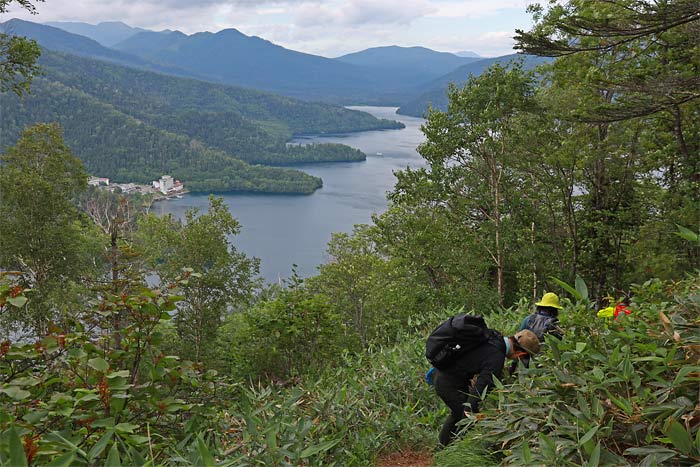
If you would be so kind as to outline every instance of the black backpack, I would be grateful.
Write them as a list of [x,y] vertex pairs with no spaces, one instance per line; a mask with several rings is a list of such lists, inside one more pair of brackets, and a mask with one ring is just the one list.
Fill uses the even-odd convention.
[[488,338],[487,327],[483,317],[476,315],[461,314],[446,320],[431,332],[426,342],[426,359],[436,368],[442,370],[450,367],[463,354],[485,343]]

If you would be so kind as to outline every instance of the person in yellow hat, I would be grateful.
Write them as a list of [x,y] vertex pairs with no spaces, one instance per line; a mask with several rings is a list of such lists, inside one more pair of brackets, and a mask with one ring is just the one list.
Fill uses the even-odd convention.
[[[563,330],[559,325],[558,313],[563,307],[560,303],[558,295],[551,292],[544,294],[539,302],[535,303],[536,311],[525,318],[521,325],[520,330],[529,330],[533,332],[542,343],[546,334],[550,334],[562,340],[563,335]],[[526,357],[521,360],[525,367],[529,367],[529,358]],[[517,365],[517,360],[510,368],[511,375],[515,372]]]

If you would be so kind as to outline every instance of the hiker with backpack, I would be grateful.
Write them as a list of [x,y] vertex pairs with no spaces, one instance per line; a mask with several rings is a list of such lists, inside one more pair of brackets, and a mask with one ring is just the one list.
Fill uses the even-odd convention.
[[428,373],[438,395],[451,411],[443,425],[439,438],[440,444],[444,447],[454,439],[458,431],[457,424],[470,413],[478,413],[481,397],[494,385],[493,376],[500,378],[506,358],[515,360],[539,353],[540,345],[537,335],[528,330],[523,330],[510,337],[505,337],[496,330],[488,329],[482,317],[462,314],[448,319],[433,331],[426,342],[426,356],[435,369]]
[[[544,335],[549,334],[561,340],[563,337],[563,330],[559,325],[558,312],[562,307],[558,295],[550,292],[544,294],[539,302],[535,303],[536,311],[525,318],[520,326],[520,330],[530,330],[537,336],[540,342],[544,342]],[[527,368],[529,367],[530,357],[528,356],[519,361]],[[510,373],[514,374],[517,368],[518,361],[514,361],[510,368]]]

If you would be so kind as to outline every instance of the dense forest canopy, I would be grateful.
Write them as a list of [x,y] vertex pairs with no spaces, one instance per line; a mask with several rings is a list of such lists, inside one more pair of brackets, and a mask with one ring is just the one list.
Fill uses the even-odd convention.
[[290,165],[302,163],[364,160],[365,155],[355,149],[340,145],[311,145],[303,148],[287,146],[286,141],[296,134],[336,133],[402,127],[399,122],[377,119],[366,113],[321,103],[306,103],[286,97],[188,79],[172,77],[45,50],[39,62],[43,74],[35,79],[31,94],[21,97],[11,94],[0,95],[0,104],[5,112],[0,128],[0,144],[6,146],[16,139],[26,126],[40,121],[59,121],[67,142],[91,174],[112,178],[116,181],[148,183],[166,172],[186,181],[189,190],[206,192],[255,191],[273,193],[310,193],[321,186],[320,180],[297,171],[252,165]]
[[[149,214],[145,200],[87,187],[86,170],[57,123],[40,123],[24,129],[0,156],[0,463],[11,465],[252,465],[365,467],[376,463],[377,453],[408,448],[432,452],[442,416],[436,395],[423,380],[425,335],[445,318],[465,310],[484,316],[490,326],[506,334],[516,330],[541,294],[555,290],[562,298],[562,340],[548,335],[535,363],[500,378],[457,442],[434,454],[435,466],[536,465],[694,465],[700,462],[700,413],[697,402],[700,379],[700,157],[700,102],[691,83],[700,70],[698,4],[681,0],[658,2],[569,0],[534,9],[535,27],[517,34],[520,48],[558,58],[534,72],[517,63],[494,66],[449,91],[448,108],[430,112],[423,129],[427,139],[418,149],[427,166],[398,172],[388,210],[350,232],[336,233],[327,246],[328,260],[313,277],[264,286],[258,276],[259,262],[235,248],[241,225],[213,195],[206,212],[190,211],[184,221]],[[70,85],[36,76],[30,87],[41,95],[77,109],[102,108],[113,116],[111,127],[85,113],[80,129],[119,141],[125,127],[195,151],[199,144],[154,126],[148,105],[139,118]],[[194,179],[215,183],[205,177],[225,166],[246,172],[222,151],[206,148],[208,161]],[[19,71],[1,80],[29,83],[34,65],[29,56],[27,77]],[[627,309],[629,314],[606,316],[605,309]],[[134,160],[133,169],[148,170],[147,161]],[[264,132],[285,132],[275,124]],[[654,95],[666,85],[673,91]]]

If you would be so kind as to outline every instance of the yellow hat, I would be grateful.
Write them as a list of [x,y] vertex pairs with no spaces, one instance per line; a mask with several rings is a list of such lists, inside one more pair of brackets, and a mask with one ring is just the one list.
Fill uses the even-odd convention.
[[551,293],[545,293],[542,298],[541,301],[535,304],[536,306],[551,307],[559,309],[564,308],[560,304],[559,298],[557,294],[549,292]]

